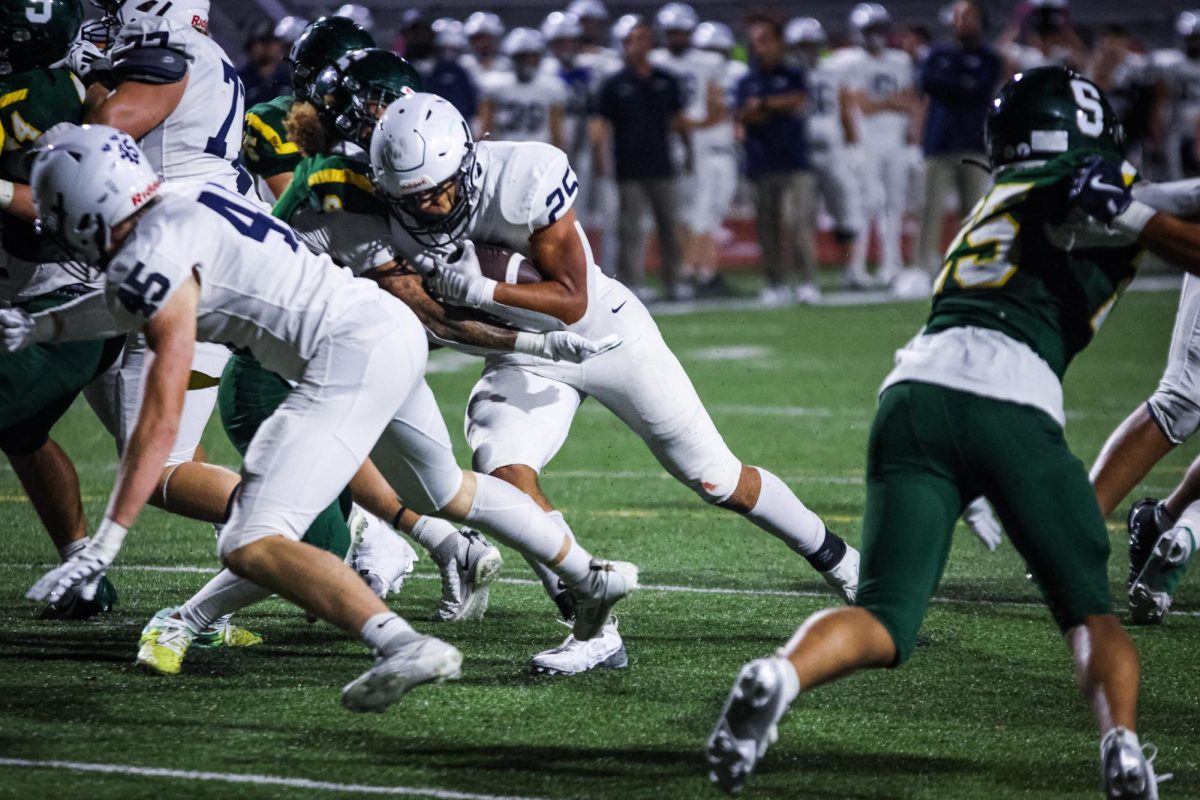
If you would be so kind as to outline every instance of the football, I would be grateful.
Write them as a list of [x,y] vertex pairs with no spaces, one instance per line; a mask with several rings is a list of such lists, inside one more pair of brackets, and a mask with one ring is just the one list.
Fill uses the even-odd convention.
[[513,284],[538,282],[545,280],[533,264],[522,254],[499,245],[476,243],[476,252],[482,275],[498,282]]

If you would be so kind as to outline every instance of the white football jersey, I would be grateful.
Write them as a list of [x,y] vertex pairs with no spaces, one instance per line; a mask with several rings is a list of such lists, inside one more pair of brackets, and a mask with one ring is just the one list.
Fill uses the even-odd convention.
[[338,268],[328,257],[311,253],[286,224],[262,211],[258,205],[217,184],[166,185],[160,192],[158,202],[143,214],[132,234],[108,265],[104,279],[109,306],[115,317],[132,329],[142,327],[193,274],[201,287],[197,317],[197,340],[247,349],[266,368],[291,380],[298,380],[323,339],[340,331],[339,320],[351,330],[362,321],[354,320],[355,311],[376,298],[379,290],[373,282],[355,278],[349,270]]
[[686,117],[692,121],[701,121],[708,117],[708,87],[710,83],[721,84],[724,70],[724,58],[718,54],[693,48],[688,49],[679,55],[675,55],[665,48],[657,48],[650,53],[650,60],[652,64],[673,74],[680,83],[681,94]]
[[[883,100],[912,87],[914,83],[914,68],[911,58],[902,50],[887,47],[875,56],[863,48],[856,47],[837,53],[831,66],[841,70],[850,89],[865,92],[872,100]],[[884,111],[873,114],[863,114],[861,125],[864,146],[870,149],[888,149],[904,145],[910,121],[907,114],[890,111]]]
[[737,144],[734,118],[736,114],[736,88],[738,83],[750,69],[746,63],[726,58],[714,53],[721,61],[717,82],[723,95],[727,110],[726,119],[710,127],[693,130],[693,144],[699,154],[707,152],[735,153]]
[[493,128],[489,133],[492,139],[503,141],[525,141],[551,143],[550,115],[553,106],[564,110],[568,99],[567,86],[559,77],[538,72],[529,82],[520,82],[514,72],[508,72],[497,78],[483,95],[495,104]]
[[[578,180],[563,151],[544,143],[477,142],[476,176],[478,197],[464,237],[476,243],[498,245],[529,256],[529,239],[533,233],[552,224],[573,207],[580,193]],[[588,261],[588,309],[581,319],[566,328],[596,340],[613,331],[610,311],[600,307],[597,298],[606,283],[611,282],[594,263],[586,237],[577,222],[577,227]],[[391,223],[396,254],[411,260],[426,251],[393,219]]]
[[470,75],[474,80],[476,85],[481,91],[485,92],[494,85],[501,75],[511,71],[511,62],[506,56],[498,55],[485,65],[472,52],[460,56],[460,64]]
[[187,85],[177,107],[162,123],[143,136],[138,143],[158,172],[168,181],[212,181],[237,191],[240,178],[246,190],[251,183],[248,173],[239,173],[233,162],[239,157],[243,132],[244,91],[235,68],[219,45],[203,34],[160,17],[145,17],[133,21],[121,29],[114,46],[135,42],[144,42],[151,46],[161,46],[163,36],[168,37],[172,47],[185,50],[188,61]]
[[808,71],[809,97],[807,127],[809,140],[812,145],[827,149],[843,146],[845,142],[845,133],[842,122],[842,108],[840,92],[845,85],[845,75],[837,61],[829,57],[819,59],[817,65]]

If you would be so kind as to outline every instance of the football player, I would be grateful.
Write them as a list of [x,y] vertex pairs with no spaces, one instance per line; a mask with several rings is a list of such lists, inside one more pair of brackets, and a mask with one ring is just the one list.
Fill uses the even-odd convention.
[[465,20],[463,31],[467,38],[471,52],[467,53],[462,60],[462,65],[471,75],[481,92],[486,92],[498,78],[511,68],[507,58],[499,52],[500,43],[506,29],[499,16],[492,12],[476,11]]
[[283,123],[296,101],[309,98],[312,83],[321,70],[349,51],[375,46],[370,34],[345,16],[322,17],[305,27],[290,49],[288,59],[292,69],[293,96],[282,96],[250,108],[245,114],[245,130],[241,152],[247,169],[260,180],[259,193],[264,199],[274,200],[283,195],[300,156],[297,146],[288,140]]
[[1174,27],[1179,40],[1179,48],[1159,58],[1158,70],[1166,84],[1168,97],[1165,148],[1168,178],[1175,179],[1200,175],[1200,9],[1180,12]]
[[[728,792],[740,789],[775,736],[777,723],[799,694],[866,668],[897,667],[913,653],[922,619],[946,563],[954,524],[968,499],[981,491],[993,502],[1073,653],[1078,683],[1093,710],[1101,739],[1101,770],[1108,798],[1157,798],[1155,775],[1135,732],[1139,669],[1136,648],[1113,612],[1107,577],[1109,547],[1106,527],[1082,464],[1069,450],[1065,437],[1061,379],[1073,357],[1088,344],[1147,248],[1170,257],[1184,237],[1177,222],[1129,200],[1128,184],[1136,175],[1125,162],[1122,131],[1098,87],[1063,67],[1047,67],[1018,75],[1000,90],[986,123],[987,152],[996,181],[949,247],[926,328],[897,354],[895,369],[885,378],[869,445],[860,591],[854,608],[826,610],[810,617],[776,656],[752,661],[739,674],[707,746],[712,779]],[[1200,272],[1193,249],[1183,261]],[[1191,239],[1200,243],[1200,227],[1189,226]]]
[[[490,357],[467,405],[466,431],[476,468],[522,489],[547,511],[554,508],[538,485],[538,473],[562,446],[581,402],[592,396],[640,436],[667,471],[710,503],[738,512],[806,559],[846,600],[852,600],[857,584],[857,552],[832,532],[772,472],[741,463],[725,444],[680,363],[667,346],[645,306],[624,286],[600,273],[573,208],[580,185],[563,152],[544,144],[473,141],[466,123],[449,104],[434,95],[418,93],[390,104],[370,142],[375,189],[389,205],[394,250],[425,274],[426,284],[446,303],[480,310],[525,328],[532,318],[557,325],[596,341],[615,334],[623,340],[622,346],[575,366],[517,353]],[[613,622],[592,642],[569,636],[560,648],[534,657],[533,670],[569,674],[600,666],[625,666],[624,646]],[[481,275],[472,242],[495,244],[526,254],[545,279],[527,284],[500,284]],[[575,598],[544,565],[530,561],[565,618],[571,618]],[[560,512],[552,514],[568,537],[573,538]]]
[[[33,221],[36,216],[24,158],[46,130],[61,122],[81,122],[85,89],[68,68],[50,66],[65,57],[84,16],[79,0],[53,0],[35,8],[22,0],[0,2],[0,146],[5,157],[0,164],[0,223],[2,230],[0,265],[0,301],[31,313],[61,306],[100,287],[99,275],[78,264],[68,269],[61,250],[35,232]],[[88,545],[87,530],[77,473],[67,454],[48,434],[86,385],[110,366],[121,352],[122,340],[112,338],[86,342],[40,345],[20,353],[0,355],[0,446],[64,561]],[[85,603],[76,593],[64,598],[52,612],[84,618],[110,608],[117,598],[114,587],[105,578],[95,598]]]
[[501,52],[509,61],[512,70],[496,76],[484,91],[480,109],[479,127],[484,134],[503,140],[544,142],[564,149],[566,145],[564,121],[568,90],[562,79],[542,69],[546,45],[541,33],[533,29],[518,27],[508,32],[501,43]]
[[907,54],[886,44],[892,21],[886,9],[878,3],[860,3],[852,10],[849,21],[860,46],[839,52],[831,65],[846,76],[853,90],[854,104],[860,116],[859,124],[862,142],[862,162],[861,171],[864,212],[868,226],[856,240],[850,270],[850,275],[861,276],[865,271],[869,227],[874,227],[880,244],[880,264],[876,277],[879,282],[889,284],[903,267],[902,232],[907,195],[909,157],[908,144],[913,135],[913,116],[919,104],[914,88],[914,65]]
[[[27,596],[54,601],[75,586],[90,598],[152,491],[175,434],[190,372],[194,339],[226,342],[250,352],[262,366],[295,383],[287,398],[255,434],[244,461],[242,482],[218,542],[218,552],[230,572],[230,591],[261,599],[275,592],[370,644],[381,654],[376,666],[344,689],[343,703],[354,711],[380,711],[416,684],[458,676],[462,654],[442,641],[416,633],[334,556],[297,542],[314,517],[334,500],[372,451],[390,483],[418,510],[477,522],[526,555],[551,565],[579,595],[575,634],[586,640],[599,634],[613,604],[638,586],[634,565],[598,561],[567,537],[529,497],[496,478],[464,471],[455,463],[442,416],[424,378],[427,349],[420,323],[405,305],[322,256],[308,253],[291,229],[242,196],[213,183],[166,186],[130,136],[104,125],[62,130],[35,160],[32,181],[41,224],[87,263],[105,262],[105,294],[113,316],[104,324],[143,329],[152,352],[143,401],[106,516],[88,547],[38,581]],[[181,621],[165,620],[156,645],[185,652],[195,633]],[[94,336],[82,320],[69,335]]]
[[[686,296],[698,289],[697,264],[715,248],[713,236],[720,227],[721,218],[714,219],[711,207],[714,195],[722,192],[721,181],[728,183],[728,176],[720,174],[723,164],[719,150],[726,142],[722,133],[712,129],[730,121],[730,114],[722,81],[724,77],[724,61],[719,55],[693,46],[691,38],[699,23],[695,10],[684,2],[670,2],[660,8],[654,18],[664,44],[650,53],[650,63],[674,75],[680,86],[684,120],[690,130],[695,168],[687,169],[682,144],[677,146],[674,153],[678,175],[677,182],[680,200],[679,227],[682,252],[681,276]],[[708,169],[707,156],[716,155],[715,169]]]
[[[866,288],[871,282],[864,263],[852,262],[850,258],[854,243],[863,228],[861,193],[847,149],[861,147],[851,90],[843,67],[839,68],[835,59],[821,54],[829,40],[821,23],[813,17],[796,17],[785,27],[785,41],[808,70],[809,94],[812,99],[807,117],[809,157],[817,178],[816,188],[834,222],[834,238],[841,251],[841,263],[847,267],[844,279],[847,288]],[[815,216],[818,206],[815,197],[810,199],[811,213]]]

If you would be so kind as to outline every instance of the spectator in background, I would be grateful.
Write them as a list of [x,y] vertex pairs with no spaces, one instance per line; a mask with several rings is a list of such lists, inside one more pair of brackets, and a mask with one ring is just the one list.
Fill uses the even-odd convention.
[[539,31],[529,28],[519,27],[507,32],[500,50],[512,65],[511,71],[500,77],[484,92],[479,111],[481,133],[503,141],[529,141],[546,143],[565,150],[564,127],[567,86],[558,76],[542,69],[546,48],[544,39]]
[[1025,0],[1017,5],[1011,23],[997,39],[996,47],[1006,60],[1008,75],[1041,66],[1060,65],[1082,71],[1086,65],[1088,56],[1086,46],[1071,24],[1070,0]]
[[[786,61],[782,27],[770,18],[757,18],[749,25],[749,45],[752,57],[751,68],[738,83],[735,94],[736,117],[744,130],[745,172],[753,187],[757,229],[767,284],[759,297],[765,305],[781,305],[795,300],[814,303],[821,296],[815,282],[816,261],[814,231],[804,202],[812,193],[815,179],[811,172],[807,150],[807,133],[802,113],[808,100],[805,70]],[[798,263],[800,282],[795,283]],[[792,247],[780,246],[789,241]]]
[[253,28],[244,45],[245,59],[237,71],[244,87],[246,108],[271,100],[279,96],[291,93],[291,71],[283,59],[285,54],[283,42],[275,35],[275,22],[264,20]]
[[506,27],[498,15],[491,12],[478,11],[471,14],[464,23],[464,29],[469,45],[469,52],[459,60],[470,74],[479,88],[485,91],[489,88],[492,81],[510,69],[508,59],[501,55],[499,50],[500,42],[506,31]]
[[400,35],[400,47],[396,51],[419,71],[427,71],[431,69],[435,56],[434,32],[431,21],[420,9],[410,8],[401,16]]
[[472,120],[476,115],[478,104],[478,89],[470,73],[461,65],[460,60],[468,45],[462,22],[449,18],[440,18],[432,24],[434,60],[414,65],[421,74],[425,91],[437,94],[452,104],[466,120]]
[[1162,107],[1166,93],[1165,83],[1161,80],[1158,71],[1147,56],[1133,51],[1128,31],[1121,24],[1110,24],[1101,29],[1088,75],[1105,93],[1125,131],[1127,151],[1131,161],[1139,166],[1145,177],[1145,149],[1151,150],[1156,157],[1159,153],[1164,132]]
[[670,73],[653,66],[648,59],[653,46],[653,31],[644,19],[629,14],[614,25],[614,38],[623,45],[624,67],[603,82],[598,92],[592,126],[594,144],[593,173],[600,177],[608,172],[610,159],[617,179],[619,199],[619,239],[616,277],[644,297],[642,216],[645,204],[649,202],[656,226],[662,259],[662,275],[665,299],[679,299],[682,295],[676,283],[681,257],[677,231],[677,188],[671,154],[671,139],[674,134],[683,138],[685,171],[693,168],[692,146],[683,112],[683,97],[677,81]]
[[952,7],[951,27],[954,42],[933,46],[920,71],[920,86],[928,98],[923,140],[926,180],[924,209],[916,264],[933,277],[941,268],[944,228],[945,198],[952,191],[957,195],[959,214],[965,217],[990,185],[990,175],[976,164],[964,163],[964,158],[986,164],[983,133],[988,108],[1002,77],[1003,65],[999,54],[984,42],[985,18],[979,0],[957,0]]

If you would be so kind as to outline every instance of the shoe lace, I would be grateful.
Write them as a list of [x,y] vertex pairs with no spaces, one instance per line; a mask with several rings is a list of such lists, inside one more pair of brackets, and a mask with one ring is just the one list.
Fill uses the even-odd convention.
[[[1152,766],[1159,753],[1159,748],[1155,743],[1142,743],[1141,750],[1142,754],[1148,764]],[[1161,775],[1155,775],[1156,784],[1160,784],[1172,780],[1175,774],[1171,773],[1165,773]]]

